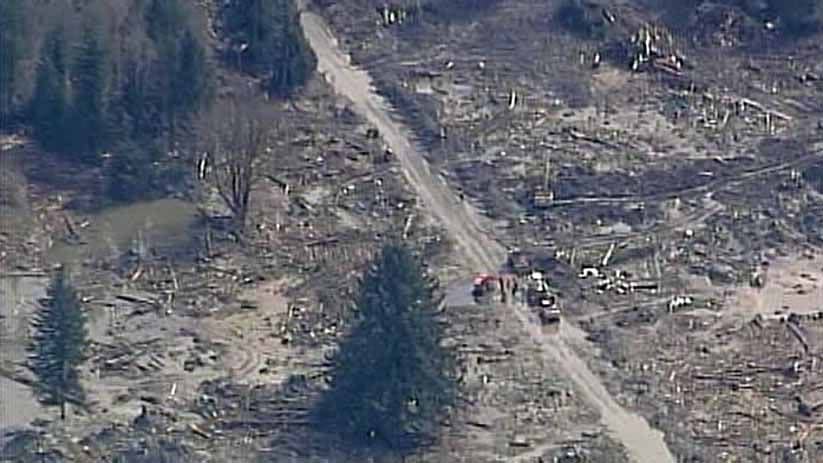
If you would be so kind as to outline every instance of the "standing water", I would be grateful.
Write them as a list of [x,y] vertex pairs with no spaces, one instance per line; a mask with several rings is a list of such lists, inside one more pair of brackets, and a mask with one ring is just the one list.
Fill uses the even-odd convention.
[[79,237],[79,243],[56,241],[46,256],[48,261],[56,263],[78,263],[90,258],[112,258],[117,257],[128,251],[144,254],[151,248],[170,248],[187,244],[191,239],[191,228],[197,218],[197,210],[193,204],[177,199],[163,199],[107,209],[88,218],[88,224],[84,227],[76,226]]

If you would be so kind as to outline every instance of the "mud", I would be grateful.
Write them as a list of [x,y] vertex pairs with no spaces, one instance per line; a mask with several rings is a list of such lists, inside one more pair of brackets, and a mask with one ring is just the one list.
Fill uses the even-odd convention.
[[111,208],[85,217],[73,226],[78,237],[67,237],[63,240],[55,241],[46,254],[47,260],[57,263],[78,263],[90,258],[116,258],[126,252],[145,254],[156,248],[172,249],[190,242],[191,228],[196,222],[197,216],[196,208],[190,203],[175,199],[163,199],[154,201],[140,202],[126,206]]
[[[337,43],[322,19],[313,13],[302,12],[301,23],[308,40],[318,57],[318,70],[340,94],[348,97],[356,111],[377,127],[386,142],[399,157],[407,178],[415,188],[432,215],[441,220],[462,250],[461,254],[472,271],[495,272],[506,256],[502,248],[480,224],[475,214],[468,205],[459,202],[448,188],[433,176],[420,151],[411,140],[410,131],[390,118],[386,103],[375,93],[368,73],[350,67],[350,59],[337,48]],[[586,365],[563,341],[543,338],[539,330],[524,313],[520,312],[520,319],[530,336],[543,348],[546,358],[560,365],[562,372],[569,376],[601,415],[602,420],[609,430],[627,449],[632,458],[639,462],[675,462],[660,433],[651,429],[643,418],[628,412],[618,405]]]
[[27,425],[43,411],[29,388],[11,378],[22,370],[27,358],[27,347],[29,343],[29,325],[32,315],[36,309],[38,299],[45,297],[48,280],[44,278],[18,277],[0,277],[0,350],[2,354],[0,358],[0,431],[5,427],[17,427]]

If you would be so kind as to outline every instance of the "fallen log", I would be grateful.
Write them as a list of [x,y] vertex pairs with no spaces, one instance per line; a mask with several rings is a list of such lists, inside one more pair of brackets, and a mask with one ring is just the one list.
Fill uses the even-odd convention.
[[0,275],[1,278],[34,278],[49,277],[48,273],[41,271],[22,271],[18,272],[7,272]]
[[195,423],[191,423],[189,426],[190,430],[199,436],[204,438],[205,439],[211,439],[211,435],[200,429]]
[[122,300],[128,302],[151,305],[154,306],[158,305],[158,301],[154,300],[144,297],[138,295],[132,294],[123,293],[115,296],[116,299]]
[[466,424],[472,426],[483,429],[487,429],[491,428],[491,425],[489,424],[476,421],[468,420],[470,421],[466,421]]
[[805,355],[810,353],[810,347],[807,341],[801,332],[799,327],[792,321],[787,321],[786,325],[791,333],[796,337],[803,347]]
[[321,239],[305,243],[305,247],[313,247],[334,244],[339,243],[340,239],[336,237],[330,237],[332,238]]

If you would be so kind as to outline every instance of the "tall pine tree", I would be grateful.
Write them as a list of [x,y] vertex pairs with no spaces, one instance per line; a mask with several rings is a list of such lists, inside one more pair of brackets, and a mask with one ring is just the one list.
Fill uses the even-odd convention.
[[147,7],[145,16],[148,34],[154,43],[154,47],[157,53],[157,58],[153,64],[155,77],[154,90],[157,99],[158,109],[162,115],[168,132],[169,149],[172,149],[177,111],[175,107],[175,85],[177,78],[177,71],[179,60],[179,40],[181,32],[186,28],[185,17],[182,7],[178,0],[151,0]]
[[145,11],[145,18],[149,37],[157,43],[168,42],[175,42],[181,30],[186,28],[185,12],[179,0],[150,0]]
[[194,34],[190,30],[186,30],[180,41],[179,48],[179,61],[173,85],[173,95],[172,102],[177,113],[188,114],[199,110],[211,98],[212,84],[211,80],[212,74],[206,56],[206,52]]
[[58,151],[66,148],[66,133],[65,129],[67,105],[67,65],[66,60],[63,29],[58,27],[47,34],[41,49],[34,91],[29,107],[29,111],[37,139],[46,149]]
[[117,131],[112,135],[119,140],[131,140],[138,143],[146,141],[153,141],[160,137],[165,125],[159,113],[155,89],[152,85],[154,81],[153,70],[149,60],[145,55],[137,57],[133,56],[128,58],[123,66],[123,79],[119,94],[117,103],[113,108],[113,128]]
[[315,408],[315,418],[321,427],[367,445],[403,452],[436,438],[439,421],[457,396],[454,377],[455,359],[452,352],[442,346],[445,333],[436,313],[439,302],[434,293],[435,285],[424,276],[423,266],[405,247],[388,244],[364,276],[357,305],[359,318],[352,332],[341,344],[333,359],[329,388]]
[[135,200],[150,198],[156,187],[154,163],[158,160],[157,151],[146,145],[140,146],[128,141],[122,141],[112,149],[113,158],[104,168],[107,175],[106,192],[109,198],[116,202],[127,202]]
[[200,45],[197,38],[190,30],[186,30],[177,42],[174,55],[178,58],[172,64],[172,71],[170,75],[168,103],[168,113],[169,136],[172,143],[176,140],[179,125],[187,120],[188,116],[205,106],[210,101],[212,86],[212,73],[207,61],[205,49]]
[[242,71],[257,75],[264,74],[270,67],[274,59],[277,39],[275,35],[275,27],[276,13],[279,1],[263,0],[239,0],[226,5],[222,15],[224,24],[232,42],[234,48],[227,57],[232,64]]
[[310,78],[316,66],[316,58],[307,41],[299,24],[298,14],[294,0],[280,0],[282,5],[278,14],[279,38],[274,49],[273,63],[267,89],[270,94],[280,97],[288,97],[296,90],[304,85]]
[[107,56],[98,29],[92,26],[87,26],[84,30],[83,37],[72,69],[73,85],[70,126],[73,142],[71,146],[82,161],[94,164],[98,164],[101,160],[100,155],[108,140],[107,122],[105,111],[105,104],[107,69]]
[[3,119],[12,113],[13,97],[16,90],[19,63],[22,55],[24,24],[23,0],[3,0],[0,4],[0,120],[2,124],[1,128],[6,128]]
[[154,91],[158,102],[159,110],[164,116],[168,133],[169,149],[172,149],[177,136],[178,127],[189,115],[198,110],[210,101],[213,75],[207,59],[206,51],[192,31],[191,26],[186,19],[185,11],[178,0],[152,0],[147,7],[145,17],[148,33],[154,44],[158,56],[155,64],[157,79],[154,83]]
[[227,5],[222,14],[227,33],[233,45],[226,59],[239,69],[254,75],[266,77],[265,90],[274,96],[287,97],[308,81],[316,66],[316,59],[306,40],[298,23],[298,15],[295,0],[238,0]]
[[66,418],[66,403],[71,399],[76,401],[83,397],[83,391],[80,385],[77,368],[84,359],[84,354],[87,343],[86,317],[76,293],[70,282],[66,270],[61,268],[54,276],[48,290],[48,300],[43,305],[35,322],[36,332],[32,349],[35,353],[32,364],[32,370],[39,379],[41,396],[44,403],[51,405],[61,405],[61,420]]

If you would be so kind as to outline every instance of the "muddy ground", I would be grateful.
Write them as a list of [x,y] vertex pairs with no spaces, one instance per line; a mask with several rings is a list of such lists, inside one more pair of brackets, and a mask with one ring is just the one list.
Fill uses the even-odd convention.
[[[345,328],[345,311],[358,270],[384,236],[404,233],[427,255],[450,291],[445,316],[463,360],[467,406],[446,427],[443,444],[418,456],[419,461],[528,461],[541,457],[563,461],[641,461],[663,442],[673,457],[690,461],[806,462],[820,459],[818,336],[821,307],[823,196],[820,120],[819,42],[814,38],[779,43],[759,29],[727,28],[713,9],[687,34],[673,28],[673,43],[689,64],[677,73],[640,69],[609,52],[655,16],[632,2],[604,2],[621,27],[598,40],[582,39],[556,25],[552,15],[557,2],[501,0],[455,18],[440,9],[423,22],[383,27],[375,9],[380,1],[316,2],[317,17],[303,16],[303,25],[320,59],[320,76],[288,112],[294,123],[286,156],[272,161],[256,194],[252,239],[242,247],[222,231],[219,220],[202,221],[195,206],[220,214],[213,201],[185,206],[186,198],[99,212],[84,211],[75,198],[93,195],[93,175],[26,162],[41,154],[23,139],[3,144],[2,157],[20,161],[25,195],[2,190],[30,220],[4,213],[0,255],[3,275],[3,387],[15,395],[2,397],[3,422],[35,430],[15,440],[3,434],[4,458],[26,462],[38,441],[55,460],[98,461],[116,454],[131,458],[160,448],[177,461],[256,461],[361,461],[308,431],[301,412],[324,368],[324,353]],[[82,375],[93,399],[86,408],[74,407],[69,426],[54,422],[56,414],[31,400],[24,363],[29,314],[43,291],[43,275],[58,258],[73,260],[81,293],[89,300],[94,344]],[[522,247],[549,276],[565,307],[564,328],[556,336],[540,333],[522,309],[498,304],[482,308],[466,300],[468,276],[480,270],[497,271],[505,262],[505,247]],[[87,245],[70,242],[62,216],[69,216]],[[536,208],[535,193],[551,190],[549,207]],[[390,105],[368,87],[369,76]],[[397,154],[384,163],[384,143]],[[378,140],[365,136],[371,126],[380,129]],[[591,62],[597,52],[605,58],[598,68]]]
[[[341,95],[347,96],[354,104],[354,110],[376,126],[385,141],[400,160],[406,178],[422,200],[422,207],[434,218],[442,223],[456,244],[455,255],[475,272],[479,270],[490,272],[500,267],[505,259],[505,252],[495,237],[488,232],[491,224],[479,217],[475,208],[461,200],[458,194],[433,174],[421,148],[406,127],[392,119],[392,107],[374,91],[368,74],[351,66],[349,57],[340,50],[323,19],[311,12],[304,12],[301,21],[309,42],[318,55],[318,69]],[[643,461],[673,461],[659,433],[651,429],[643,419],[620,407],[570,346],[570,341],[582,341],[580,334],[571,326],[563,330],[567,335],[560,337],[547,335],[541,331],[526,307],[518,307],[512,313],[519,322],[519,326],[507,330],[501,327],[500,335],[520,337],[531,340],[538,346],[541,359],[556,366],[561,376],[570,381],[585,403],[599,415],[599,420],[606,430],[624,446],[632,459]],[[464,456],[475,455],[476,446],[466,442],[458,452]],[[497,309],[488,316],[501,316],[501,308]]]
[[[428,257],[433,269],[447,284],[455,275],[468,276],[479,266],[497,266],[497,257],[484,257],[478,231],[452,225],[459,245],[473,251],[449,253],[453,237],[443,232],[436,220],[461,212],[453,191],[430,189],[434,179],[420,156],[413,168],[383,156],[383,141],[369,138],[363,121],[318,79],[287,114],[294,123],[284,155],[264,166],[265,181],[256,190],[248,241],[240,244],[221,228],[218,205],[206,199],[177,198],[95,210],[95,172],[75,172],[58,161],[43,162],[43,155],[28,139],[13,140],[2,155],[20,164],[25,201],[15,205],[28,219],[21,224],[3,223],[3,325],[11,335],[4,338],[3,380],[16,395],[4,401],[3,458],[13,461],[100,461],[116,456],[132,461],[160,453],[174,460],[256,461],[259,457],[345,461],[345,448],[305,445],[324,438],[308,434],[300,413],[271,416],[273,404],[281,407],[293,385],[321,380],[327,350],[344,329],[355,278],[380,241],[402,234]],[[456,415],[441,444],[420,457],[427,461],[497,461],[503,457],[522,462],[539,456],[624,461],[623,451],[603,430],[600,416],[547,359],[544,347],[522,332],[523,320],[509,307],[465,307],[469,287],[458,282],[447,316],[464,359],[466,410]],[[90,317],[90,355],[81,372],[90,401],[71,407],[68,423],[56,421],[56,410],[41,408],[30,393],[31,376],[25,362],[32,315],[44,293],[49,268],[60,262],[70,265]],[[410,146],[404,129],[385,142]],[[414,191],[409,185],[421,179],[428,189]],[[415,194],[440,195],[434,204]],[[309,394],[297,402],[304,408],[312,400]],[[442,209],[433,217],[428,208],[431,203]]]
[[[44,153],[26,138],[6,137],[2,153],[4,166],[16,164],[14,195],[4,188],[0,256],[2,303],[2,395],[3,458],[24,462],[40,444],[46,453],[80,461],[101,461],[130,449],[156,447],[156,440],[169,439],[186,454],[208,447],[219,462],[222,447],[244,440],[242,435],[195,443],[197,425],[208,428],[210,422],[202,415],[201,388],[206,381],[226,380],[236,384],[275,386],[291,375],[321,370],[325,348],[343,331],[356,277],[381,241],[403,235],[434,262],[441,260],[449,241],[418,212],[416,201],[398,175],[397,161],[386,157],[379,142],[366,136],[366,127],[318,80],[280,116],[291,124],[277,156],[261,164],[246,241],[238,242],[223,226],[221,205],[211,200],[208,180],[200,188],[200,194],[101,208],[94,205],[99,193],[99,172],[81,172]],[[90,349],[81,373],[90,400],[81,406],[72,406],[68,423],[60,423],[55,409],[40,407],[29,388],[33,379],[26,366],[32,317],[45,293],[50,268],[59,263],[69,265],[89,316]],[[144,429],[135,426],[146,419],[173,420],[166,431],[146,442]],[[254,449],[266,444],[255,440]],[[437,269],[448,274],[448,265]]]
[[[594,344],[577,346],[623,407],[642,413],[653,427],[663,430],[672,453],[690,461],[817,461],[816,408],[804,396],[819,377],[814,344],[816,315],[823,307],[817,285],[821,239],[821,97],[819,36],[786,40],[743,18],[740,11],[707,8],[688,18],[689,33],[663,22],[636,2],[599,2],[616,15],[618,26],[603,39],[589,40],[575,36],[552,21],[555,2],[501,1],[458,17],[427,11],[403,24],[382,25],[376,3],[354,1],[323,4],[321,10],[354,62],[372,75],[379,91],[400,108],[432,165],[455,191],[461,191],[494,223],[485,230],[504,245],[526,249],[550,275],[564,302],[569,323],[580,325]],[[649,69],[631,70],[631,60],[617,59],[608,51],[628,40],[646,22],[664,26],[662,36],[671,31],[676,56],[685,56],[687,64],[676,72]],[[547,208],[536,207],[534,193],[549,190],[554,194]],[[605,57],[598,67],[592,64],[596,52]]]

